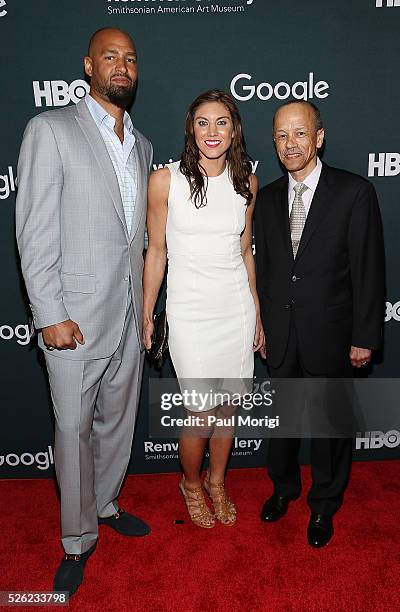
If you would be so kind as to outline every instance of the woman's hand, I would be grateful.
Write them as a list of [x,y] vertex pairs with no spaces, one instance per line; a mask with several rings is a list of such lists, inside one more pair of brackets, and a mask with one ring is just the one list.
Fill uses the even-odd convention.
[[143,320],[143,329],[142,333],[143,343],[146,349],[146,350],[150,350],[151,346],[151,340],[154,330],[154,324],[152,320]]
[[265,359],[266,357],[266,345],[265,336],[262,324],[260,315],[258,313],[256,316],[256,327],[254,339],[253,344],[253,352],[259,351],[262,358]]

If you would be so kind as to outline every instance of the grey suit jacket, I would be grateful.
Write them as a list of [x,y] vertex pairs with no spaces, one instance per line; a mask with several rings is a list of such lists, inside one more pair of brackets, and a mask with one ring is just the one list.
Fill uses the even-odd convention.
[[[116,350],[122,334],[126,311],[130,277],[135,323],[141,349],[143,252],[147,194],[147,181],[152,161],[152,145],[140,132],[135,129],[138,184],[135,211],[130,235],[128,235],[118,181],[105,144],[84,100],[77,104],[61,109],[44,112],[29,121],[24,134],[18,165],[18,191],[16,205],[16,233],[22,268],[36,329],[71,319],[79,325],[85,338],[85,346],[78,345],[76,350],[54,351],[53,355],[68,359],[95,359],[110,356]],[[42,337],[40,332],[39,345],[46,351]]]

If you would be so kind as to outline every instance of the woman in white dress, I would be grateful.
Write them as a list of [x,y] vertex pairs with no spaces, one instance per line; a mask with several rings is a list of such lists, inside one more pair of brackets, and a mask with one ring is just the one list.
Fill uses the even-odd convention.
[[[169,326],[169,351],[182,390],[190,386],[187,381],[203,380],[205,389],[215,388],[214,379],[219,379],[224,389],[245,389],[244,381],[253,377],[255,351],[264,352],[264,338],[259,311],[252,246],[252,222],[257,183],[247,156],[239,112],[231,97],[220,90],[211,90],[196,98],[188,110],[185,133],[185,147],[181,160],[153,173],[149,181],[147,226],[149,241],[144,270],[144,293],[143,340],[146,348],[150,349],[153,330],[153,312],[168,260],[167,293],[167,318]],[[204,528],[214,527],[216,518],[225,525],[233,525],[236,520],[236,508],[225,492],[225,474],[235,429],[226,427],[223,436],[216,427],[205,424],[202,429],[180,432],[179,453],[184,474],[180,485],[192,522]],[[210,405],[206,415],[226,416],[232,414],[232,407]],[[209,440],[209,469],[202,485],[200,478],[206,441]],[[214,514],[205,501],[203,487],[213,501]],[[198,406],[186,405],[187,415],[199,410]]]

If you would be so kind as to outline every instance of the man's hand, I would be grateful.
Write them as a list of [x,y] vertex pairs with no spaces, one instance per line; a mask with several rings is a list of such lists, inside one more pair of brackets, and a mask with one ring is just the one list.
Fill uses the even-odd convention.
[[68,320],[49,326],[42,329],[43,339],[44,343],[48,349],[55,348],[53,349],[64,350],[68,349],[75,350],[77,346],[77,342],[82,345],[85,343],[83,335],[77,323],[71,320]]
[[350,355],[350,359],[352,367],[360,368],[368,364],[371,360],[371,356],[372,352],[370,349],[366,349],[353,346],[351,346]]

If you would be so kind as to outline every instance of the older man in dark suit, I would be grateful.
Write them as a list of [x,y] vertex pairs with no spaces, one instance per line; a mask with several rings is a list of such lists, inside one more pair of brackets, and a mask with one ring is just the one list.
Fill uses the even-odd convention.
[[[278,157],[289,173],[260,190],[255,211],[257,282],[266,339],[266,355],[271,377],[280,378],[322,377],[337,378],[351,377],[354,370],[370,363],[372,351],[381,345],[384,298],[384,259],[381,220],[375,189],[366,179],[349,172],[333,168],[320,161],[317,154],[323,144],[324,131],[318,109],[310,102],[294,101],[282,105],[274,116],[273,135]],[[333,533],[333,516],[340,506],[348,479],[352,453],[352,440],[347,437],[311,439],[312,486],[308,495],[311,516],[308,528],[308,541],[311,546],[320,547],[328,543]],[[300,438],[275,438],[270,440],[268,454],[269,473],[274,485],[274,492],[264,505],[261,514],[262,520],[269,522],[278,520],[286,513],[289,503],[300,495],[301,486],[298,456]]]

